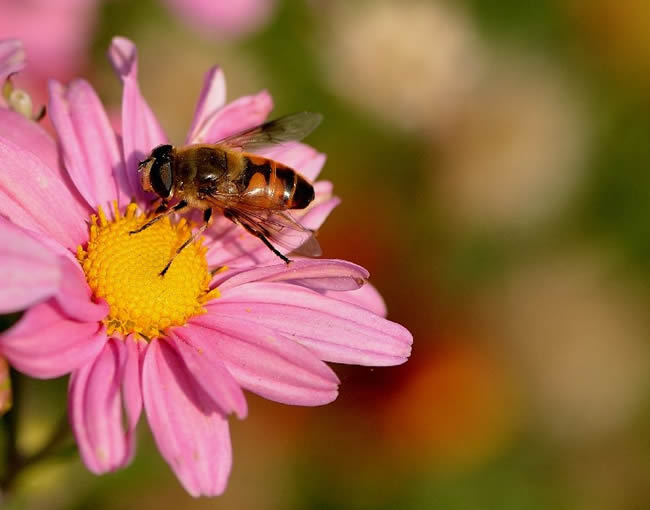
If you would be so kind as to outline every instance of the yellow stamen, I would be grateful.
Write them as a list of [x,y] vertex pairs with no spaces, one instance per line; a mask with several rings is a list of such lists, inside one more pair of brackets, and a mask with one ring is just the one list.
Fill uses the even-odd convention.
[[134,333],[146,339],[161,336],[167,327],[184,325],[192,317],[205,312],[203,305],[206,301],[218,297],[218,289],[210,291],[209,285],[211,278],[201,240],[187,246],[176,258],[163,278],[159,274],[176,250],[191,234],[191,226],[183,219],[174,225],[167,217],[135,235],[128,234],[145,223],[151,217],[137,214],[137,205],[129,204],[123,217],[114,203],[114,220],[109,220],[101,207],[91,216],[90,235],[86,249],[78,247],[77,256],[95,297],[104,299],[109,304],[109,314],[104,320],[109,334],[118,333],[125,335]]

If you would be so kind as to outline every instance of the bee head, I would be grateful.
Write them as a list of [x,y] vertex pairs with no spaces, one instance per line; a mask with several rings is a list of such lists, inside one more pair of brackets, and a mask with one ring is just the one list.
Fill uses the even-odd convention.
[[142,187],[144,191],[154,192],[160,197],[164,199],[170,199],[173,193],[173,175],[172,164],[173,146],[166,144],[158,146],[154,149],[149,157],[139,163],[138,170]]

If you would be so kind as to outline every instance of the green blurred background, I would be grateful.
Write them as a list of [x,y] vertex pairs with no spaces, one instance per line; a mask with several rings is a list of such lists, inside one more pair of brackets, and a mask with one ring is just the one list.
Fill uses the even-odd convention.
[[[340,399],[322,408],[287,407],[249,395],[249,418],[232,422],[234,465],[228,489],[220,499],[190,499],[159,456],[143,418],[137,455],[128,469],[98,478],[85,470],[73,448],[25,472],[18,481],[15,509],[85,509],[209,508],[222,509],[650,509],[650,435],[648,289],[650,275],[650,4],[646,0],[414,1],[276,0],[263,23],[235,36],[198,28],[159,0],[86,2],[82,13],[69,12],[83,36],[78,67],[65,72],[89,78],[111,111],[119,112],[120,88],[104,56],[112,35],[126,35],[139,46],[141,88],[173,142],[182,143],[206,69],[217,62],[225,69],[229,100],[267,88],[275,98],[274,116],[301,110],[321,111],[326,120],[308,141],[329,156],[322,178],[334,181],[336,194],[344,199],[319,233],[326,257],[349,259],[367,267],[388,305],[389,318],[407,326],[414,335],[413,355],[404,366],[388,368],[334,366],[342,381]],[[21,445],[36,449],[65,410],[66,382],[20,379]],[[45,27],[48,21],[36,1],[32,18]],[[42,96],[45,84],[34,77],[32,92]]]

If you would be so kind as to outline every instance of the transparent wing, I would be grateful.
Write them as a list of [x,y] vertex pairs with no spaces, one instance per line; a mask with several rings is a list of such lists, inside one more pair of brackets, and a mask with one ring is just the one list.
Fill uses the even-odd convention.
[[217,144],[244,151],[254,152],[263,148],[292,141],[299,141],[306,137],[319,125],[323,118],[321,114],[310,112],[299,112],[282,117],[268,122],[243,132],[231,136],[217,142]]
[[303,226],[286,211],[280,211],[254,207],[237,200],[236,196],[213,194],[209,199],[216,207],[222,210],[225,216],[240,225],[253,235],[258,237],[262,236],[274,245],[283,248],[288,252],[309,257],[318,257],[323,253],[313,231]]

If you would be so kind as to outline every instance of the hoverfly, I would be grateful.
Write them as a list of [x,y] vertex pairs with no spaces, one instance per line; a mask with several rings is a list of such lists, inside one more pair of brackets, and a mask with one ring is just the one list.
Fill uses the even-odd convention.
[[[207,229],[216,211],[261,240],[270,250],[287,264],[291,261],[277,249],[273,243],[305,256],[318,256],[322,253],[313,231],[303,226],[289,214],[288,210],[306,208],[314,199],[314,188],[306,179],[293,169],[279,162],[251,153],[263,148],[292,141],[300,141],[314,130],[322,120],[322,116],[315,113],[301,112],[282,117],[228,137],[213,144],[197,144],[177,147],[167,144],[156,147],[148,158],[139,163],[138,171],[143,190],[156,193],[161,201],[157,216],[130,234],[135,234],[149,227],[164,217],[187,208],[203,209],[203,224],[177,250],[160,274],[164,276],[176,256]],[[168,205],[173,199],[179,199],[175,206]]]

